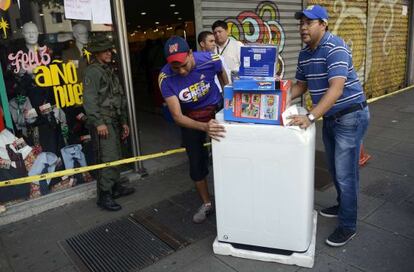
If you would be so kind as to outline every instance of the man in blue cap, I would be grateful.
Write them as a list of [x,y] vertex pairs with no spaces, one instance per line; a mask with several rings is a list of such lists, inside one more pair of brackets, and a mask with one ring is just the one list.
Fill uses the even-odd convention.
[[351,50],[343,39],[330,33],[328,29],[328,14],[325,8],[318,5],[312,5],[301,11],[295,13],[295,17],[299,22],[300,35],[302,40],[306,45],[300,52],[298,62],[296,76],[297,83],[292,86],[292,99],[302,95],[308,90],[312,99],[313,107],[307,115],[296,115],[291,117],[290,125],[296,125],[306,129],[318,118],[323,117],[323,139],[329,170],[337,191],[337,205],[321,210],[320,214],[325,217],[338,218],[338,225],[334,232],[327,238],[326,243],[331,246],[343,246],[356,235],[357,203],[359,180],[358,166],[360,145],[369,123],[369,113],[364,92],[353,66]]
[[217,140],[224,135],[224,127],[214,120],[214,116],[216,111],[222,103],[222,96],[215,82],[216,74],[223,88],[228,83],[228,79],[219,55],[208,52],[192,52],[187,43],[182,37],[174,36],[166,41],[164,48],[164,52],[168,63],[163,67],[159,76],[159,85],[163,96],[174,120],[178,125],[182,127],[182,136],[184,145],[189,158],[190,168],[190,177],[195,182],[196,188],[203,202],[198,211],[193,215],[193,223],[201,223],[205,220],[207,216],[213,212],[213,207],[209,195],[207,182],[206,178],[208,173],[208,153],[206,149],[203,145],[206,139],[207,134],[212,138]]

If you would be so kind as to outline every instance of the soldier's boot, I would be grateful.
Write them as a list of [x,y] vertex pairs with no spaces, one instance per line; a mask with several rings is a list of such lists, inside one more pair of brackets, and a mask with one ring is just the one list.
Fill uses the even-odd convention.
[[112,197],[113,199],[117,199],[121,197],[133,194],[135,192],[135,188],[123,186],[122,184],[118,183],[116,183],[112,188]]
[[109,211],[118,211],[122,208],[119,204],[114,201],[110,192],[102,191],[101,190],[99,198],[97,202],[97,205],[102,208]]

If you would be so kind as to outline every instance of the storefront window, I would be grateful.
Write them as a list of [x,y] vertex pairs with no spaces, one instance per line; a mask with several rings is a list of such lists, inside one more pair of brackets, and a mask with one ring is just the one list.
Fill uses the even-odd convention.
[[[83,1],[66,1],[72,3],[70,15],[63,5],[63,0],[31,0],[0,0],[0,59],[2,71],[0,90],[1,94],[0,125],[0,181],[84,166],[98,163],[97,158],[98,147],[91,140],[91,133],[83,105],[83,92],[82,73],[94,56],[88,50],[88,43],[92,36],[105,34],[110,39],[114,39],[112,23],[99,23],[109,18],[96,17],[76,19],[76,14],[84,17],[82,6],[75,6]],[[0,187],[0,204],[32,199],[94,180],[95,173],[87,172],[71,176],[67,176],[7,187]],[[114,49],[112,68],[118,72],[119,61]],[[124,156],[130,156],[128,139],[123,143],[125,152]],[[111,1],[102,1],[108,4]],[[94,3],[95,1],[84,1]]]

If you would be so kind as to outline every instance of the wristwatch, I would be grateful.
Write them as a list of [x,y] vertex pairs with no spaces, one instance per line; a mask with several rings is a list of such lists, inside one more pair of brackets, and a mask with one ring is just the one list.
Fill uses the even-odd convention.
[[314,123],[316,118],[315,117],[312,113],[307,113],[306,115],[310,122],[313,123]]

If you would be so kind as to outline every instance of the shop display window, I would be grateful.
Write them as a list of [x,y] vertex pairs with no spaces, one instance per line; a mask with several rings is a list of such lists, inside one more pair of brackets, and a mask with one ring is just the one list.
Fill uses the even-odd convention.
[[[18,1],[2,0],[0,4],[0,58],[2,73],[0,80],[4,82],[0,97],[2,109],[0,128],[0,181],[96,164],[97,147],[91,141],[91,131],[87,124],[87,118],[83,106],[83,92],[82,73],[94,56],[88,50],[88,40],[98,33],[105,33],[109,39],[115,39],[112,24],[95,24],[92,18],[89,20],[69,19],[65,17],[65,8],[62,1],[38,1],[22,0]],[[93,181],[96,177],[96,173],[85,172],[81,174],[50,179],[24,184],[0,188],[0,204],[22,201],[39,197],[60,190]],[[119,62],[114,51],[113,68],[118,71]],[[124,150],[130,150],[128,140],[124,144]],[[125,151],[124,157],[132,155]]]

